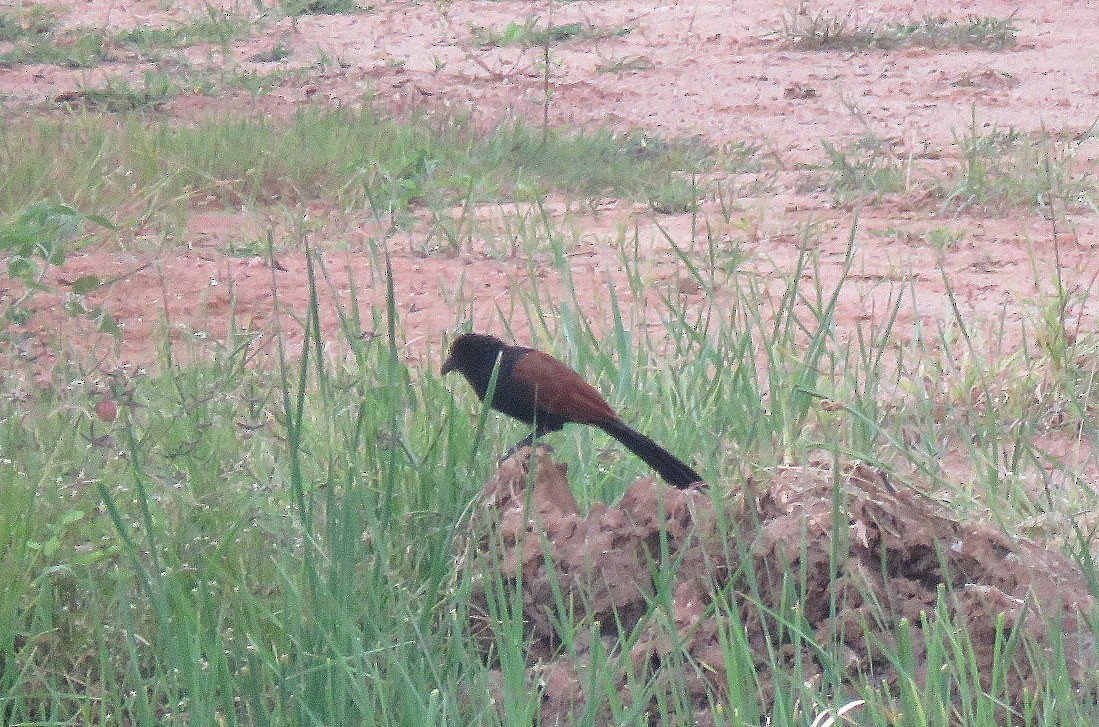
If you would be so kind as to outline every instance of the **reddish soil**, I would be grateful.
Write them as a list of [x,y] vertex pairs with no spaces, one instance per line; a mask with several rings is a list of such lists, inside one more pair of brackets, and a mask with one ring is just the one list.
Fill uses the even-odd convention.
[[[971,639],[973,664],[985,690],[991,689],[997,646],[997,618],[1003,618],[1002,635],[1017,629],[1028,646],[1014,652],[1007,678],[1008,707],[1019,709],[1043,684],[1052,645],[1049,628],[1057,629],[1073,687],[1087,692],[1087,677],[1096,665],[1094,638],[1087,622],[1095,606],[1085,578],[1071,559],[989,526],[957,522],[932,500],[910,489],[894,490],[882,474],[862,463],[846,467],[839,477],[846,502],[842,521],[834,521],[836,477],[826,464],[784,468],[721,502],[694,490],[675,490],[648,478],[635,481],[616,508],[598,504],[583,517],[569,488],[564,465],[553,462],[550,450],[540,448],[533,478],[530,447],[507,459],[483,491],[464,562],[484,576],[477,578],[470,624],[490,648],[499,637],[500,618],[486,589],[499,587],[493,579],[499,572],[506,593],[520,591],[530,646],[528,659],[543,690],[543,723],[566,724],[586,707],[589,684],[614,684],[625,708],[634,707],[630,684],[644,683],[680,649],[691,657],[682,661],[698,725],[714,725],[713,700],[723,702],[729,688],[726,645],[744,640],[765,699],[773,699],[776,689],[787,689],[796,663],[808,684],[823,685],[826,658],[838,658],[847,694],[834,694],[838,704],[861,688],[887,686],[897,695],[898,679],[926,679],[927,640],[939,640],[936,613],[965,628]],[[671,623],[658,617],[642,622],[658,599],[654,571],[673,573]],[[897,673],[897,655],[904,629],[910,633],[915,673]],[[581,624],[565,650],[556,603],[569,609],[570,623]],[[805,574],[795,618],[789,615],[791,591],[796,574]],[[794,636],[793,619],[804,619],[806,633],[823,651]],[[599,628],[599,645],[593,648],[591,628]]]
[[[162,111],[184,122],[213,113],[289,113],[302,104],[358,104],[367,91],[392,112],[465,108],[486,126],[517,115],[541,121],[544,88],[538,67],[542,49],[480,47],[473,41],[471,26],[498,27],[537,18],[542,24],[578,21],[632,31],[615,37],[553,46],[549,123],[645,130],[668,136],[699,136],[718,146],[736,143],[756,144],[769,162],[763,173],[737,176],[730,224],[716,223],[716,238],[749,254],[742,268],[773,282],[772,293],[794,264],[805,225],[813,224],[823,285],[837,281],[854,213],[827,193],[802,191],[806,176],[799,164],[823,162],[822,139],[840,146],[871,131],[889,142],[899,156],[917,155],[924,174],[951,174],[960,163],[951,140],[967,131],[973,113],[983,129],[1048,130],[1079,138],[1097,119],[1099,79],[1095,58],[1079,46],[1079,27],[1099,27],[1099,8],[1090,2],[1014,3],[998,0],[976,2],[860,3],[857,9],[808,4],[804,17],[823,11],[861,24],[934,16],[1003,18],[1013,15],[1019,41],[1004,51],[910,48],[897,51],[826,52],[799,50],[780,32],[789,8],[756,0],[670,4],[628,2],[530,3],[509,2],[383,3],[361,14],[267,19],[224,58],[222,49],[203,45],[182,51],[196,68],[301,69],[303,73],[263,96],[182,94]],[[894,331],[902,343],[919,322],[933,324],[951,318],[940,265],[969,321],[1005,316],[1012,337],[1021,322],[1036,316],[1035,297],[1052,288],[1055,227],[1032,206],[951,213],[916,183],[907,194],[870,200],[860,213],[853,277],[839,303],[839,330],[882,316],[887,294],[912,286]],[[123,275],[101,298],[125,325],[121,358],[149,362],[165,312],[180,329],[215,337],[225,334],[231,286],[237,315],[261,327],[271,320],[272,277],[263,261],[232,259],[220,250],[272,227],[263,210],[217,213],[195,210],[188,223],[186,245],[151,251],[138,239],[77,255],[59,278],[74,279],[86,271]],[[530,294],[529,262],[475,245],[456,260],[423,248],[424,233],[414,231],[389,240],[409,356],[438,348],[441,334],[462,321],[456,301],[474,301],[478,326],[501,330],[496,310],[518,310],[517,296]],[[642,206],[612,202],[590,216],[572,218],[582,240],[570,257],[576,276],[594,277],[601,284],[581,287],[581,304],[598,321],[606,310],[607,283],[621,289],[624,273],[610,241],[620,225],[639,228],[651,287],[699,298],[655,223],[685,247],[691,242],[688,216],[655,216]],[[3,114],[53,112],[51,100],[121,75],[136,82],[147,68],[131,52],[114,48],[111,61],[89,71],[37,65],[0,70]],[[51,3],[67,25],[117,31],[138,26],[164,27],[204,17],[209,0],[97,0]],[[1058,211],[1056,234],[1069,291],[1092,290],[1099,215],[1086,205]],[[347,267],[367,293],[381,281],[360,243],[375,230],[345,222],[321,225],[310,237],[315,249],[353,251],[328,256],[333,271]],[[276,276],[282,302],[301,313],[304,273],[301,257],[287,253]],[[1094,167],[1095,144],[1082,145],[1071,167],[1079,175]],[[278,44],[291,52],[286,61],[262,64],[248,59]],[[1084,329],[1095,315],[1093,295],[1084,307],[1070,311]],[[637,61],[633,72],[598,72],[611,61]],[[958,239],[940,254],[932,237],[944,232]],[[556,278],[549,274],[538,283],[551,300]],[[47,334],[59,324],[43,311],[39,318]],[[224,1],[214,4],[249,13],[248,6]],[[311,208],[311,218],[324,220],[332,211]],[[713,222],[716,203],[701,210]]]

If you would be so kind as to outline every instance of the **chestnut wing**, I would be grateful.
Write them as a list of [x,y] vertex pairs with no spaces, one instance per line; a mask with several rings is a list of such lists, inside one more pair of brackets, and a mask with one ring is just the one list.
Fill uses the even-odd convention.
[[618,419],[616,413],[603,397],[576,372],[553,357],[540,351],[531,349],[523,353],[516,362],[512,374],[515,379],[534,390],[538,410],[561,417],[565,421],[587,424],[599,424]]

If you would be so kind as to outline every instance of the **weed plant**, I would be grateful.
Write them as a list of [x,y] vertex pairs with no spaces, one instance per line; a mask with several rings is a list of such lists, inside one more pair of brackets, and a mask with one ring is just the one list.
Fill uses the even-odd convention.
[[[52,289],[46,277],[50,271],[62,265],[75,248],[74,241],[87,221],[106,228],[113,226],[104,219],[86,217],[68,206],[39,203],[31,206],[9,219],[0,219],[0,262],[4,267],[6,293],[0,306],[0,343],[7,344],[13,341],[10,327],[28,323],[35,314],[34,298],[38,293]],[[71,281],[64,308],[70,315],[84,315],[96,322],[102,332],[118,333],[118,329],[113,317],[105,310],[87,303],[86,295],[102,285],[103,281],[96,275],[87,275]]]
[[212,43],[221,47],[225,56],[233,41],[252,33],[261,17],[235,7],[228,9],[209,5],[192,20],[167,27],[137,27],[114,34],[83,28],[60,31],[53,14],[39,5],[33,5],[24,10],[0,11],[0,42],[12,43],[12,48],[0,54],[0,67],[36,63],[81,69],[95,67],[107,60],[111,47],[119,47],[138,52],[148,60],[159,60],[159,51]]

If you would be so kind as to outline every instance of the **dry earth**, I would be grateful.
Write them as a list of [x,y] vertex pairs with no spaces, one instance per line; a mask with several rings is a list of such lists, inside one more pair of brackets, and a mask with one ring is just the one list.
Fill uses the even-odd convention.
[[[819,279],[826,287],[838,280],[855,211],[825,192],[805,191],[805,164],[823,163],[822,139],[839,146],[870,133],[887,141],[898,158],[917,157],[925,174],[952,174],[961,163],[950,147],[976,117],[981,130],[1051,131],[1081,140],[1099,116],[1099,50],[1079,44],[1079,28],[1099,26],[1099,8],[1089,2],[1012,3],[989,0],[980,2],[808,4],[800,17],[789,7],[763,2],[380,3],[362,14],[274,19],[232,47],[229,58],[210,46],[184,50],[196,67],[233,67],[264,72],[292,66],[304,69],[270,94],[179,95],[160,111],[185,123],[204,116],[253,110],[282,116],[305,104],[357,105],[367,92],[392,112],[465,109],[486,126],[516,115],[541,120],[544,88],[539,68],[541,49],[483,48],[472,42],[472,26],[498,27],[535,18],[544,24],[577,21],[632,31],[612,38],[554,46],[548,121],[590,128],[641,129],[667,136],[697,136],[717,145],[754,144],[769,161],[762,172],[737,177],[730,223],[714,223],[717,240],[748,252],[743,268],[772,281],[772,294],[797,258],[805,226],[811,223],[820,255]],[[1092,290],[1098,219],[1092,200],[1057,211],[1056,227],[1032,205],[953,211],[915,184],[909,193],[870,199],[860,212],[853,273],[840,302],[839,330],[882,316],[889,293],[912,287],[894,331],[903,343],[917,324],[950,319],[942,269],[970,321],[1003,317],[1015,337],[1018,325],[1036,314],[1034,298],[1052,288],[1055,239],[1069,291]],[[286,229],[286,216],[253,210],[195,210],[186,223],[185,245],[163,248],[137,235],[74,257],[62,281],[90,271],[122,277],[100,296],[126,326],[121,355],[129,361],[148,362],[164,311],[186,334],[224,335],[231,294],[238,317],[261,328],[270,321],[272,276],[261,260],[232,258],[221,252],[229,243],[253,240],[271,227]],[[516,295],[529,294],[529,261],[473,247],[457,258],[432,253],[426,232],[414,230],[389,239],[409,356],[420,357],[472,307],[479,326],[500,331],[499,313],[516,309]],[[952,19],[1013,17],[1018,43],[1002,51],[915,48],[851,52],[798,50],[781,34],[782,22],[820,12],[861,24],[943,15]],[[570,257],[576,273],[617,285],[625,275],[611,241],[623,226],[640,232],[651,288],[700,300],[705,292],[682,285],[685,274],[655,223],[686,247],[691,241],[689,216],[655,216],[642,206],[607,201],[592,213],[570,219],[579,240]],[[137,80],[147,66],[117,49],[109,62],[89,71],[38,65],[0,69],[3,115],[57,113],[54,101],[115,75]],[[94,1],[53,3],[68,24],[116,31],[137,26],[165,27],[201,16],[208,1]],[[368,293],[381,283],[362,242],[379,232],[319,204],[306,209],[314,248],[329,250],[330,270],[348,269]],[[302,259],[288,252],[275,276],[285,305],[299,309],[304,304]],[[597,321],[606,304],[606,286],[584,286],[581,302]],[[1092,171],[1096,144],[1082,142],[1071,165],[1076,176]],[[286,61],[262,64],[248,59],[278,43],[291,52]],[[1094,300],[1070,313],[1082,329],[1093,329]],[[607,63],[636,62],[634,72],[599,72]],[[711,221],[717,218],[715,202],[701,210]],[[954,240],[941,254],[935,235]],[[335,59],[322,70],[314,64],[319,58]],[[538,282],[553,291],[554,275]]]

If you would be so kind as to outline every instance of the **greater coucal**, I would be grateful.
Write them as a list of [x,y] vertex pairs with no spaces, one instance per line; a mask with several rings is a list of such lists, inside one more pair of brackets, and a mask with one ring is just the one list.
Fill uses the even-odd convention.
[[671,485],[682,489],[703,480],[693,469],[649,438],[625,424],[603,397],[576,372],[550,355],[532,348],[508,345],[495,336],[467,332],[454,340],[442,369],[442,375],[457,370],[470,382],[480,399],[484,402],[496,361],[501,361],[490,407],[534,427],[534,431],[518,445],[530,444],[535,436],[561,430],[564,424],[572,422],[599,427],[620,442],[655,470]]

